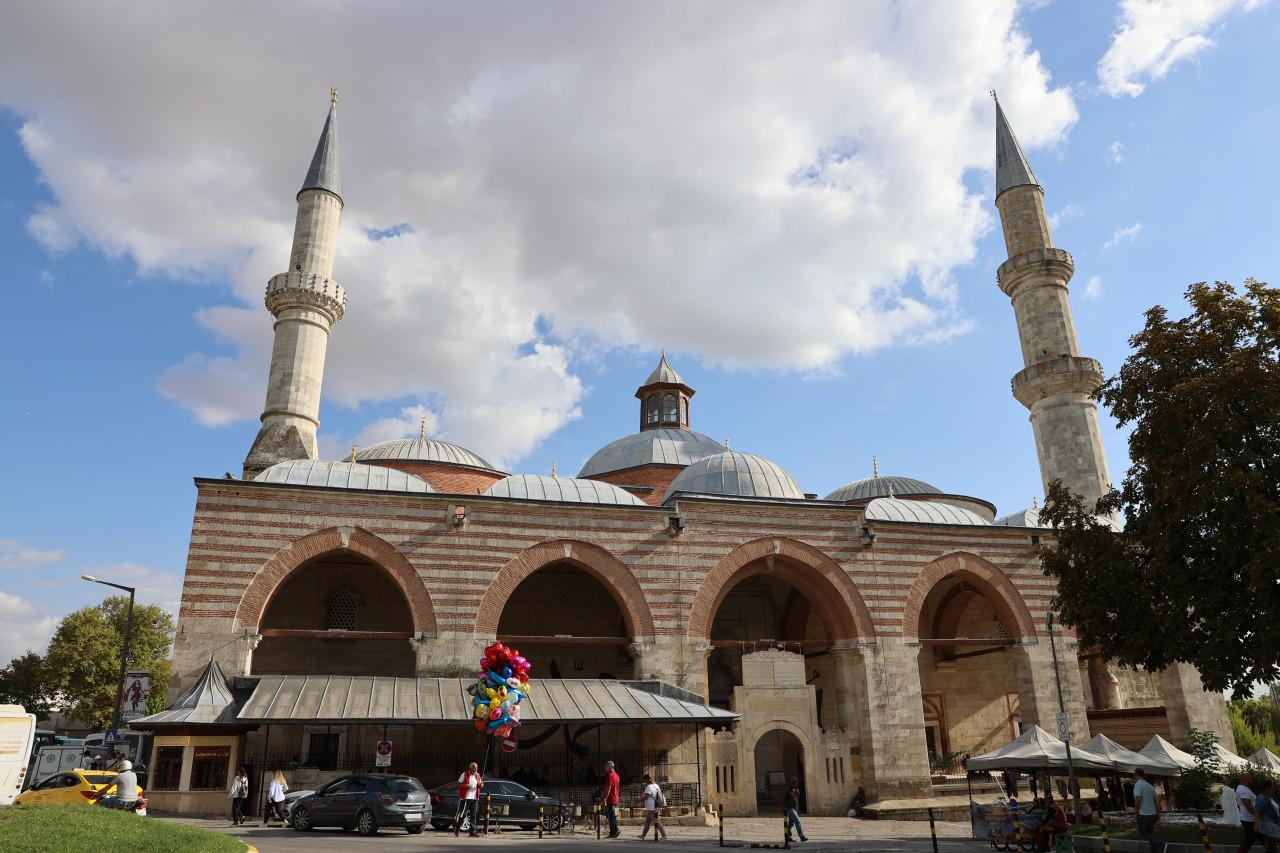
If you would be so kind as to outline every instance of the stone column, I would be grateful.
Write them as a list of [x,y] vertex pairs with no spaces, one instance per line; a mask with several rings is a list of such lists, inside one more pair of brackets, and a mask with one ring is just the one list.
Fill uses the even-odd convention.
[[863,783],[872,801],[930,796],[932,792],[929,764],[924,732],[924,718],[918,666],[919,645],[896,638],[885,638],[859,644],[860,654],[848,671],[850,678],[850,697],[856,701],[860,731]]
[[[1019,654],[1018,671],[1021,723],[1024,730],[1031,725],[1038,725],[1052,735],[1057,737],[1056,716],[1059,711],[1058,688],[1049,640],[1025,640],[1016,647]],[[1068,715],[1072,741],[1078,743],[1088,740],[1089,729],[1085,707],[1084,694],[1078,663],[1078,644],[1074,637],[1056,636],[1059,672],[1061,676],[1064,707]]]
[[1197,670],[1191,664],[1179,663],[1160,671],[1161,683],[1170,729],[1170,738],[1175,745],[1186,748],[1189,729],[1215,732],[1218,738],[1218,743],[1226,749],[1234,753],[1236,745],[1227,714],[1225,698],[1221,694],[1207,692]]
[[836,725],[855,739],[859,736],[859,709],[867,707],[866,686],[865,679],[860,678],[860,672],[863,666],[862,652],[854,644],[844,648],[838,645],[830,650],[829,654],[834,661],[835,687],[833,699]]

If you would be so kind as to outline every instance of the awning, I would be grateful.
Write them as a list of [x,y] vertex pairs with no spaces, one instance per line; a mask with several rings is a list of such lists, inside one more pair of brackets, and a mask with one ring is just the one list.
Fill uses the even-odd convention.
[[1156,757],[1170,761],[1185,769],[1195,768],[1196,764],[1195,757],[1177,748],[1157,734],[1152,736],[1151,740],[1139,751],[1141,755]]
[[[1068,766],[1066,755],[1066,744],[1046,732],[1038,726],[1033,725],[1018,738],[991,752],[968,759],[965,763],[967,770],[1045,769],[1067,770]],[[1105,758],[1094,754],[1077,746],[1071,746],[1071,764],[1077,772],[1083,775],[1097,771],[1111,772],[1115,767]]]
[[1112,761],[1117,771],[1129,774],[1140,767],[1148,775],[1153,777],[1178,776],[1182,768],[1170,758],[1156,755],[1138,753],[1124,747],[1102,734],[1098,734],[1092,739],[1082,744],[1082,748]]
[[[361,676],[263,675],[237,717],[243,723],[315,723],[338,724],[379,723],[426,723],[471,724],[471,698],[465,689],[475,680],[463,678],[408,678]],[[689,700],[694,695],[666,683],[588,679],[538,679],[521,705],[521,723],[529,724],[596,722],[636,723],[689,722],[709,724],[734,722],[740,715]]]

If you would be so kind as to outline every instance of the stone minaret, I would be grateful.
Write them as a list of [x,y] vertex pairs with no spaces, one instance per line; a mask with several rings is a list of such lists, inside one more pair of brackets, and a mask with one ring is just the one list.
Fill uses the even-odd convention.
[[316,436],[326,349],[331,326],[343,317],[346,297],[343,288],[331,278],[337,229],[343,202],[340,188],[336,112],[337,90],[331,91],[331,106],[304,183],[297,196],[297,215],[288,271],[270,278],[264,303],[277,320],[262,425],[243,465],[246,479],[280,461],[317,458]]
[[1068,283],[1075,269],[1071,254],[1053,245],[1041,189],[997,101],[996,106],[997,159],[995,204],[999,209],[1008,256],[997,272],[998,286],[1012,299],[1025,367],[1012,378],[1012,394],[1030,411],[1044,486],[1057,479],[1091,504],[1111,487],[1093,394],[1104,381],[1100,362],[1081,356],[1068,299]]

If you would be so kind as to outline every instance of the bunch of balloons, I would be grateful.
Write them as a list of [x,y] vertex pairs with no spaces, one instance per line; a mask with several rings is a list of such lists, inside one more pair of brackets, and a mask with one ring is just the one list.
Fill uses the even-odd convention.
[[513,729],[520,725],[520,703],[530,690],[529,678],[530,662],[517,651],[498,642],[486,648],[477,673],[477,682],[469,687],[468,691],[472,697],[474,724],[478,730],[489,735],[505,738],[509,737]]

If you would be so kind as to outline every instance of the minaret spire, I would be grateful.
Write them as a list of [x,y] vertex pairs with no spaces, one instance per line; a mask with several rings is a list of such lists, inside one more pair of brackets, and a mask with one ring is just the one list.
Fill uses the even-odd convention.
[[343,203],[341,199],[336,116],[336,90],[331,90],[329,111],[303,185],[298,194],[294,235],[288,270],[269,279],[266,292],[266,308],[276,317],[274,342],[261,428],[243,464],[246,480],[275,463],[288,460],[317,458],[316,434],[326,349],[331,326],[345,315],[345,291],[332,277],[337,228]]
[[1012,300],[1025,367],[1012,378],[1012,393],[1030,412],[1045,492],[1052,481],[1060,480],[1074,493],[1082,496],[1090,505],[1108,491],[1110,480],[1093,396],[1103,381],[1102,367],[1096,360],[1081,356],[1068,300],[1068,284],[1075,270],[1071,254],[1054,246],[1043,198],[1044,193],[1022,151],[1004,113],[996,101],[996,198],[1009,257],[997,271],[998,286]]

